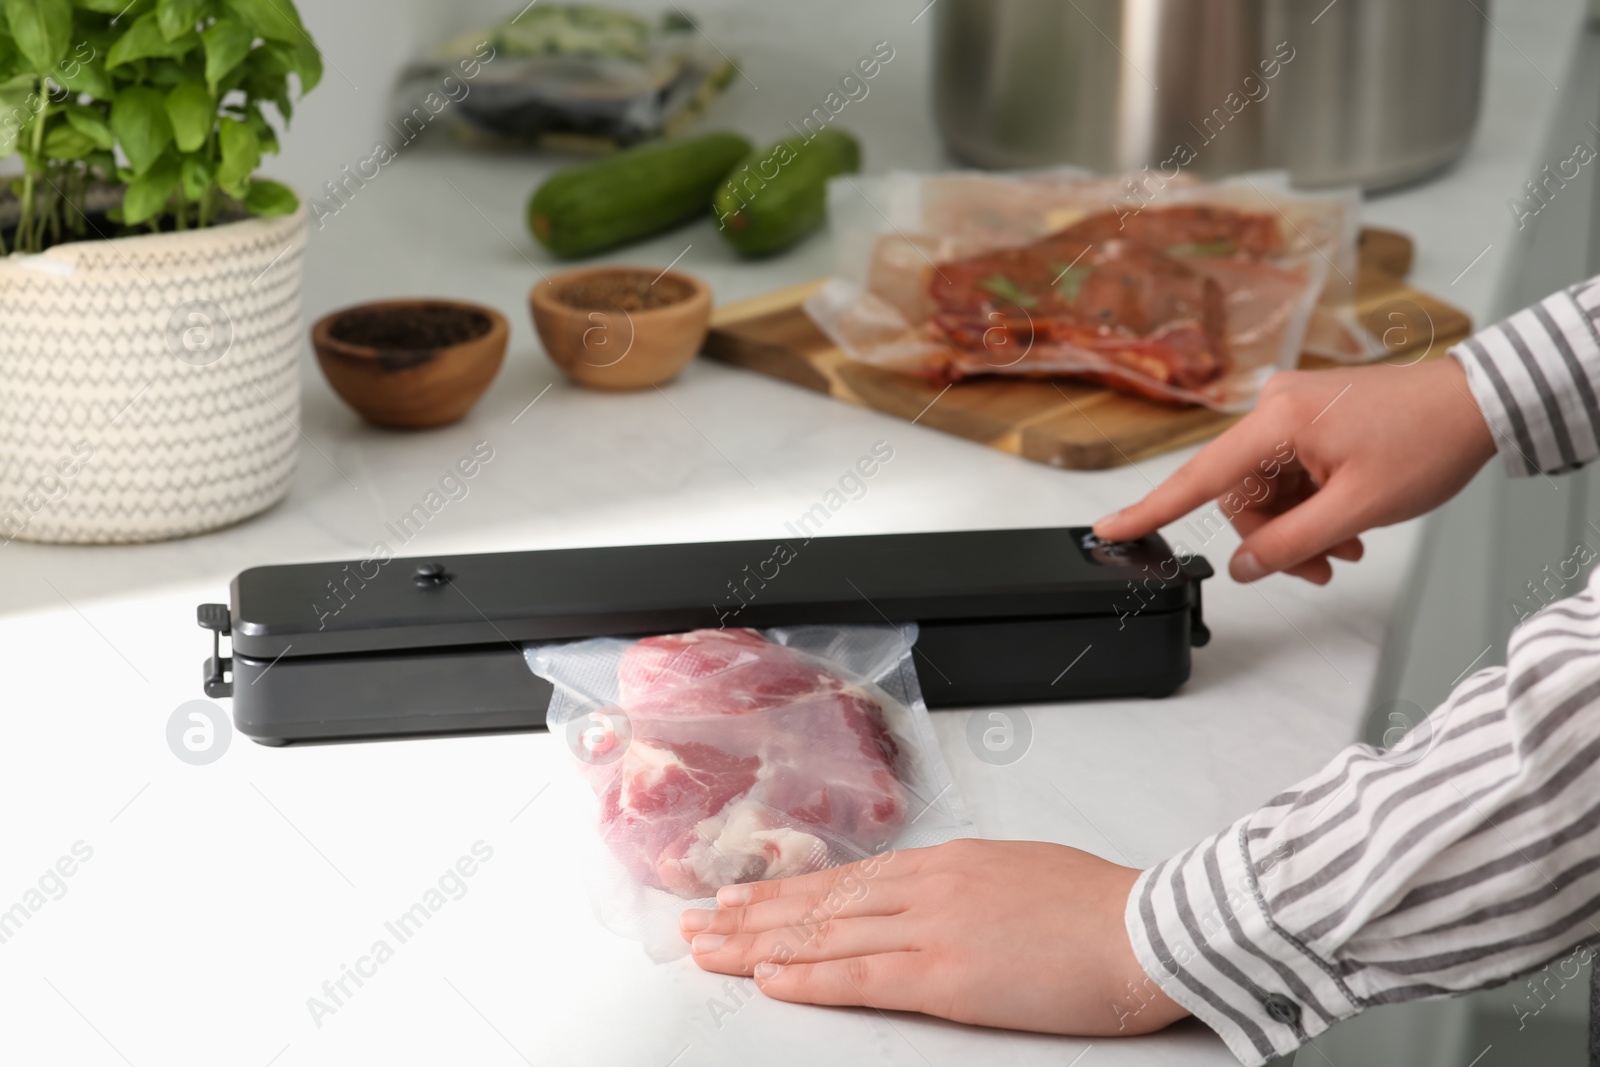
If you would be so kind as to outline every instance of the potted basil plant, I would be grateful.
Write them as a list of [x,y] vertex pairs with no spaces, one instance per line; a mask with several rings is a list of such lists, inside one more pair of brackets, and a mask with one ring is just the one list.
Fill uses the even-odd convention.
[[187,535],[237,521],[277,502],[290,485],[298,438],[301,260],[307,232],[305,209],[291,188],[255,175],[292,115],[294,96],[310,91],[322,77],[321,57],[290,0],[0,0],[0,265],[0,543],[12,539],[82,542],[140,541]]

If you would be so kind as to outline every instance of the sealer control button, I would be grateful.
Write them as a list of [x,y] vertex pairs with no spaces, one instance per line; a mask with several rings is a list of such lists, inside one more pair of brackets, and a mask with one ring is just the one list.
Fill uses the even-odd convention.
[[1084,535],[1080,542],[1082,549],[1097,560],[1118,560],[1131,554],[1137,542],[1119,541],[1110,541],[1102,539],[1091,532]]
[[441,585],[449,581],[451,577],[446,571],[445,566],[441,563],[432,562],[419,565],[415,570],[414,583],[420,587],[427,587]]

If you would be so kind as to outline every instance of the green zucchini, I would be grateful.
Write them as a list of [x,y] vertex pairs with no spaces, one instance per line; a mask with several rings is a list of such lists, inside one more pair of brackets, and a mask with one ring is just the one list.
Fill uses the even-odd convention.
[[530,197],[527,210],[528,227],[535,238],[555,255],[564,258],[584,256],[654,234],[705,213],[717,188],[734,164],[751,151],[749,142],[736,134],[721,132],[680,140],[646,144],[594,162],[564,169],[543,182]]
[[826,218],[826,185],[829,177],[860,170],[860,145],[845,131],[828,128],[811,135],[791,138],[751,154],[736,166],[718,190],[712,208],[722,234],[731,246],[745,256],[767,256],[792,245],[823,224]]

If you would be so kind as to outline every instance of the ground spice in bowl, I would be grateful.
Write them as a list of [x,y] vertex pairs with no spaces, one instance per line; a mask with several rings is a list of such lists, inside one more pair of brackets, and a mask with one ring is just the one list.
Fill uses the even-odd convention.
[[655,276],[643,271],[616,271],[591,274],[567,285],[557,292],[556,299],[564,305],[581,310],[635,312],[651,310],[682,302],[694,293],[693,287],[681,279],[666,275]]
[[447,304],[419,304],[352,310],[335,321],[329,328],[330,337],[341,343],[369,348],[392,350],[434,350],[468,342],[488,334],[493,326],[490,319],[480,312]]

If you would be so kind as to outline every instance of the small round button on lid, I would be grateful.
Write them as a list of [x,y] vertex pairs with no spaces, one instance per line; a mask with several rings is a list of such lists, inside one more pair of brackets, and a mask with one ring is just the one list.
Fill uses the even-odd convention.
[[422,587],[439,585],[448,582],[451,577],[442,563],[430,562],[419,565],[416,569],[414,577],[415,584]]

